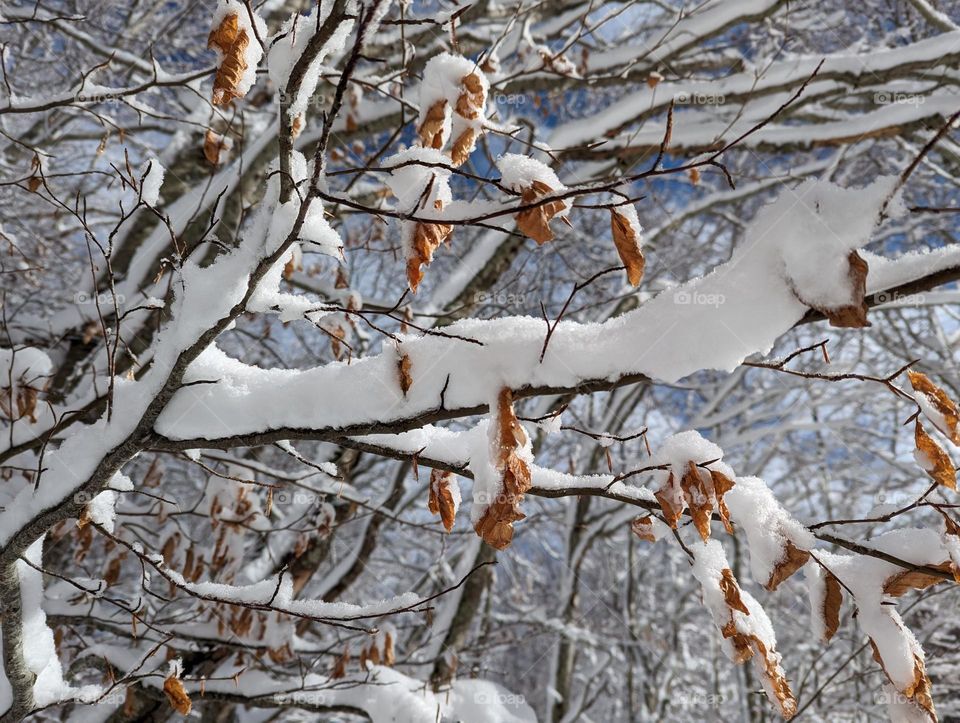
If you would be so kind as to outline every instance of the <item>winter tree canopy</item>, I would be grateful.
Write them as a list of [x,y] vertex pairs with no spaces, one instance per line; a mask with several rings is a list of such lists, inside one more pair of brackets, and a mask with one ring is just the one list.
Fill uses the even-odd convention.
[[113,2],[6,0],[0,13],[0,721],[328,721],[509,723],[595,721],[960,721],[960,505],[955,464],[960,458],[960,192],[960,5],[943,0],[848,3],[726,0],[230,0]]

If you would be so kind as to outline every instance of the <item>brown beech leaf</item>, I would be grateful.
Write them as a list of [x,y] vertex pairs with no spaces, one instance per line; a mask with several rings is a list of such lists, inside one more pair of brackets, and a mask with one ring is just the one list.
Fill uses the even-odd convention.
[[122,567],[123,556],[119,555],[110,560],[103,574],[103,580],[109,585],[114,585],[119,580]]
[[724,595],[725,602],[729,608],[736,610],[744,614],[749,615],[749,611],[741,599],[739,586],[732,572],[728,567],[721,570],[721,579],[719,583],[720,588]]
[[842,589],[838,579],[829,571],[824,570],[824,581],[825,587],[824,597],[820,604],[820,608],[824,623],[824,635],[825,641],[829,641],[839,628],[839,613],[842,601]]
[[788,540],[784,548],[782,556],[775,565],[770,577],[764,587],[770,591],[775,590],[780,584],[791,576],[804,565],[808,561],[810,556],[808,551],[797,548],[792,542]]
[[926,399],[936,410],[943,419],[929,419],[933,424],[947,437],[955,444],[960,444],[960,430],[957,425],[960,421],[960,413],[957,406],[943,390],[935,384],[923,373],[908,370],[907,374],[912,387],[917,392],[923,394]]
[[345,677],[349,663],[351,658],[350,654],[349,645],[344,648],[343,652],[336,660],[329,678],[336,679]]
[[[418,222],[415,226],[408,253],[407,266],[407,279],[411,291],[416,292],[419,284],[423,277],[422,266],[430,264],[434,251],[452,234],[453,226],[447,224]],[[442,208],[442,203],[439,199],[433,204],[438,211]]]
[[468,159],[478,134],[476,130],[472,128],[467,128],[454,141],[451,151],[451,161],[454,166],[460,166]]
[[171,674],[164,682],[163,690],[171,707],[181,714],[185,716],[190,713],[192,706],[192,702],[181,681],[175,674]]
[[417,130],[420,139],[423,146],[428,148],[439,149],[443,147],[445,141],[444,136],[444,127],[446,123],[447,108],[447,104],[446,100],[437,100],[429,109],[422,123]]
[[633,287],[637,287],[640,283],[644,273],[645,261],[640,244],[641,240],[638,235],[638,231],[626,216],[616,208],[611,208],[611,224],[613,240],[621,260],[626,268],[628,280]]
[[230,143],[221,135],[209,128],[204,136],[203,153],[205,158],[210,165],[217,166],[221,164],[221,154],[230,148]]
[[501,475],[501,489],[495,499],[489,503],[475,526],[475,531],[488,544],[497,549],[505,549],[512,540],[514,522],[524,519],[525,515],[520,510],[519,505],[531,485],[529,465],[517,454],[527,442],[526,434],[515,415],[512,402],[512,390],[503,387],[498,397],[496,413],[496,452],[494,462],[496,468]]
[[918,418],[915,424],[915,442],[919,464],[930,477],[940,484],[952,490],[956,490],[956,470],[948,455],[936,441],[925,432]]
[[640,539],[651,543],[656,542],[656,538],[653,532],[653,519],[651,515],[639,516],[633,519],[631,523],[631,531]]
[[[920,570],[902,570],[886,580],[883,586],[883,593],[895,597],[899,597],[911,590],[922,590],[926,588],[946,581],[944,578],[933,575]],[[953,574],[953,566],[950,560],[930,567],[949,574]]]
[[[549,225],[550,220],[566,208],[566,204],[561,199],[541,204],[534,207],[518,212],[516,219],[518,230],[541,245],[553,239],[554,235]],[[535,180],[530,187],[523,190],[521,196],[522,205],[530,205],[555,190],[541,181]]]
[[704,542],[710,537],[710,524],[713,508],[713,491],[707,488],[700,470],[693,461],[689,461],[686,472],[681,480],[681,488],[695,526]]
[[733,480],[721,472],[714,470],[710,470],[715,495],[717,502],[717,510],[725,529],[728,534],[734,534],[734,529],[729,517],[729,511],[723,498],[727,491],[733,488],[735,484]]
[[217,49],[224,55],[215,77],[212,98],[213,105],[228,105],[233,99],[242,97],[242,93],[238,92],[238,86],[247,67],[245,52],[250,41],[245,29],[239,28],[239,16],[234,12],[223,18],[219,26],[211,31],[208,40],[208,47]]
[[868,272],[868,264],[856,251],[852,251],[848,256],[849,271],[848,271],[851,287],[852,304],[832,309],[820,309],[828,319],[831,326],[843,328],[862,328],[870,325],[867,319],[868,306],[864,300],[866,292],[866,280]]
[[740,630],[732,617],[721,629],[721,635],[732,643],[734,650],[734,662],[740,664],[751,659],[759,663],[757,667],[766,679],[780,709],[781,715],[786,719],[790,719],[797,711],[797,702],[780,665],[780,656],[773,650],[768,650],[765,644],[754,634]]
[[404,353],[400,353],[398,360],[398,365],[399,381],[401,389],[404,395],[406,395],[412,384],[412,378],[410,373],[411,365],[410,356]]
[[383,657],[383,664],[387,666],[392,667],[395,663],[395,651],[394,642],[392,634],[389,631],[385,633]]
[[456,497],[453,492],[452,487],[456,483],[451,472],[434,469],[431,473],[429,488],[428,510],[433,514],[439,514],[445,530],[449,532],[453,529],[457,507]]
[[682,510],[677,495],[675,476],[671,470],[667,480],[661,488],[653,494],[660,505],[665,521],[671,528],[676,529]]
[[298,246],[294,243],[293,251],[285,265],[282,274],[284,279],[290,280],[297,271],[302,271],[303,267],[302,254]]
[[455,106],[456,113],[462,117],[471,120],[476,120],[480,115],[486,102],[486,91],[480,76],[474,72],[468,74],[461,79],[462,89]]

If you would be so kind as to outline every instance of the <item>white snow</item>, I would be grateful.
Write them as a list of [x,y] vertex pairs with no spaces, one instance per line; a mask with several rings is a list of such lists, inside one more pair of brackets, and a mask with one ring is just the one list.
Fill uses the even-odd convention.
[[160,197],[160,191],[165,175],[165,170],[158,160],[152,159],[145,162],[140,171],[139,183],[140,185],[140,199],[145,203],[151,206],[156,206]]
[[731,520],[745,531],[748,543],[752,576],[760,585],[765,585],[770,578],[777,563],[782,559],[787,541],[793,543],[798,549],[809,550],[815,542],[813,534],[790,515],[773,494],[762,479],[755,477],[737,477],[733,488],[724,497],[729,510]]
[[311,60],[297,88],[289,87],[290,75],[297,62],[304,54],[313,37],[329,15],[333,6],[333,0],[321,0],[318,9],[313,9],[307,14],[294,13],[268,42],[269,50],[267,62],[269,76],[275,87],[287,95],[289,117],[293,119],[306,114],[307,108],[319,82],[325,60],[343,49],[354,23],[353,19],[342,22]]

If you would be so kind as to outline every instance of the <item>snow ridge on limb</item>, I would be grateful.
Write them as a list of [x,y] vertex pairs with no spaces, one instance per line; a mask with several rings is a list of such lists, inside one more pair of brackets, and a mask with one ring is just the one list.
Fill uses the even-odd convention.
[[[504,385],[521,395],[527,390],[576,388],[587,383],[645,376],[670,383],[704,369],[732,370],[751,354],[768,352],[779,336],[803,318],[807,310],[794,291],[811,276],[811,270],[832,265],[843,279],[850,247],[868,240],[875,216],[891,184],[883,179],[862,189],[840,189],[825,180],[808,186],[804,193],[789,191],[760,211],[732,258],[709,274],[663,292],[634,311],[602,323],[584,324],[563,320],[556,326],[542,364],[543,320],[530,317],[510,317],[493,320],[460,320],[443,330],[464,340],[434,335],[404,339],[403,347],[414,368],[432,368],[432,378],[419,380],[403,400],[387,399],[366,382],[371,378],[394,378],[397,357],[392,349],[345,366],[331,365],[300,371],[261,369],[230,360],[220,383],[181,388],[158,421],[157,431],[169,439],[214,439],[271,432],[282,428],[325,430],[370,424],[369,432],[398,430],[404,422],[437,411],[442,390],[447,416],[457,416],[456,409],[483,410]],[[832,190],[842,195],[845,204],[817,204],[804,199],[813,188],[819,196]],[[191,372],[191,379],[209,378],[207,365],[200,361]],[[851,207],[871,221],[861,224],[849,216]],[[808,249],[807,254],[784,254],[793,245]],[[324,390],[325,405],[314,404],[319,389]],[[810,297],[819,297],[815,283]]]

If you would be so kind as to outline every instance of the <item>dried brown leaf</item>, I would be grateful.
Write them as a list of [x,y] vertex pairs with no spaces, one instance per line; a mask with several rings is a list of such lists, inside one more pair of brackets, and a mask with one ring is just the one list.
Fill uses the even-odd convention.
[[[518,230],[541,245],[553,239],[554,235],[549,225],[551,219],[565,210],[566,205],[561,199],[541,204],[518,212],[516,219]],[[521,192],[521,201],[524,206],[534,203],[548,194],[552,193],[554,189],[540,181],[533,181],[532,185]]]
[[425,117],[423,122],[417,130],[420,139],[423,146],[429,148],[439,149],[443,147],[445,141],[444,136],[444,128],[446,123],[447,105],[446,100],[438,100],[429,109]]
[[221,164],[221,154],[230,147],[223,136],[208,128],[204,137],[203,152],[205,158],[210,165],[217,166]]
[[219,26],[211,31],[208,40],[208,47],[217,49],[222,53],[223,59],[217,71],[214,81],[212,100],[213,105],[228,105],[233,99],[243,97],[237,89],[247,67],[245,52],[250,41],[245,29],[239,28],[239,16],[234,12],[223,18]]
[[908,370],[907,374],[912,387],[917,392],[922,394],[943,418],[929,420],[947,437],[955,444],[960,444],[960,430],[957,425],[960,421],[960,412],[954,402],[940,387],[936,385],[923,373]]
[[[944,578],[930,574],[921,570],[903,570],[888,578],[883,584],[883,593],[895,597],[899,597],[911,590],[922,590],[926,588],[946,581]],[[935,565],[930,566],[938,570],[949,574],[953,574],[953,564],[948,561]]]
[[383,662],[384,665],[392,667],[395,663],[395,650],[393,637],[390,632],[386,632],[384,641]]
[[497,405],[495,466],[502,475],[500,493],[487,506],[475,526],[475,531],[483,540],[496,549],[503,549],[511,543],[513,534],[513,523],[525,518],[519,507],[524,495],[531,486],[530,471],[527,462],[519,456],[519,452],[527,442],[526,434],[516,417],[513,409],[511,389],[505,387],[500,392]]
[[462,89],[455,106],[456,113],[462,117],[471,120],[476,120],[480,115],[486,102],[486,90],[479,75],[474,72],[464,76],[461,80]]
[[714,470],[710,470],[711,478],[713,483],[715,496],[717,501],[717,510],[725,529],[728,534],[734,534],[734,529],[729,517],[729,511],[724,500],[724,496],[726,492],[733,488],[735,484],[733,480],[721,472]]
[[724,595],[725,602],[729,608],[736,610],[744,614],[749,615],[749,611],[741,599],[739,586],[732,572],[729,568],[724,568],[721,572],[721,578],[719,586]]
[[653,520],[652,516],[648,515],[643,517],[639,516],[633,519],[631,523],[631,531],[640,539],[651,543],[656,542],[656,538],[653,533]]
[[637,287],[640,283],[644,273],[645,261],[640,244],[641,240],[635,229],[624,214],[613,208],[611,212],[611,225],[613,240],[621,260],[626,268],[628,280],[633,287]]
[[850,305],[831,309],[820,309],[827,317],[831,326],[845,328],[862,328],[870,325],[867,319],[868,307],[864,299],[866,292],[866,280],[868,272],[868,264],[856,251],[852,251],[848,256],[849,269],[848,273],[851,286],[851,297],[853,301]]
[[451,157],[452,165],[459,166],[467,161],[475,143],[478,134],[476,130],[472,128],[466,128],[454,141],[451,151]]
[[712,490],[708,490],[700,471],[694,461],[689,461],[686,471],[681,480],[681,488],[695,526],[704,542],[710,538],[710,524],[713,508],[713,497]]
[[171,707],[184,716],[189,715],[192,707],[192,702],[183,685],[179,678],[174,675],[170,675],[164,682],[163,690]]
[[431,473],[429,488],[428,508],[431,513],[440,515],[443,526],[448,533],[452,530],[455,522],[456,504],[450,486],[455,483],[451,472],[434,469]]
[[825,641],[829,641],[839,628],[839,613],[842,601],[842,589],[838,579],[831,572],[824,570],[824,596],[820,607],[825,626],[824,631]]
[[936,441],[925,432],[918,418],[915,424],[915,441],[916,449],[919,454],[921,466],[930,477],[941,485],[953,490],[957,490],[956,479],[956,470],[948,455]]
[[769,579],[765,585],[765,588],[770,591],[775,590],[780,584],[791,576],[804,565],[808,561],[810,556],[808,551],[797,548],[792,542],[788,540],[785,545],[781,558],[776,563]]
[[406,395],[412,385],[412,378],[410,373],[411,367],[411,361],[409,355],[401,352],[398,359],[398,365],[399,381],[401,389],[404,395]]

